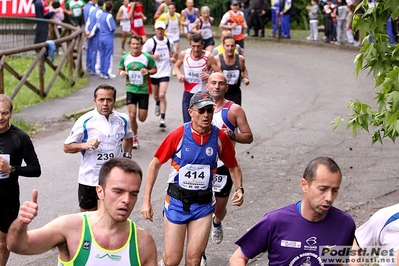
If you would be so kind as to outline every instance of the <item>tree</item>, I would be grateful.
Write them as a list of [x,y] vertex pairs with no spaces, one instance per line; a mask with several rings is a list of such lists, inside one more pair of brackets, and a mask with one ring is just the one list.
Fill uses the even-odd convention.
[[[362,45],[358,54],[355,59],[356,69],[356,76],[361,71],[368,70],[375,80],[375,89],[379,90],[376,94],[377,111],[370,106],[357,100],[351,100],[348,106],[353,112],[346,128],[352,130],[355,136],[361,128],[366,131],[373,130],[372,143],[380,142],[382,144],[384,138],[390,138],[394,143],[399,134],[399,46],[396,44],[390,44],[386,29],[387,20],[391,18],[397,18],[399,14],[399,0],[377,0],[374,7],[369,6],[368,0],[364,0],[357,6],[356,10],[364,10],[363,14],[356,14],[353,21],[354,31],[359,30],[363,38]],[[335,130],[343,120],[342,115],[333,121]]]

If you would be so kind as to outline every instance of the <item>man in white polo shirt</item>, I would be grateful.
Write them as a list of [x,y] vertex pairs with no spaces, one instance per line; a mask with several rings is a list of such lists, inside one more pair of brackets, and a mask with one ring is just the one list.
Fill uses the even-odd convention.
[[131,158],[131,154],[133,143],[133,136],[128,115],[124,113],[120,113],[114,110],[116,98],[116,89],[110,85],[102,84],[95,89],[93,101],[95,105],[95,109],[86,113],[75,122],[70,134],[65,141],[63,148],[65,153],[81,153],[82,159],[79,170],[79,179],[78,177],[79,187],[78,192],[79,204],[81,211],[90,211],[97,210],[97,198],[96,187],[98,184],[98,177],[101,166],[107,161],[113,158],[120,157],[126,157]]

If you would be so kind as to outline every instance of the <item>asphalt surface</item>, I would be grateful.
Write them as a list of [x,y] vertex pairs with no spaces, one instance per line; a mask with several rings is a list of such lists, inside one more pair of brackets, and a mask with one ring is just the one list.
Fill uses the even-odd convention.
[[[210,239],[207,249],[208,265],[228,265],[228,259],[236,248],[234,242],[267,212],[295,202],[303,198],[299,183],[305,167],[310,160],[319,156],[329,156],[337,161],[343,173],[343,179],[339,195],[334,204],[352,215],[359,226],[379,208],[397,203],[399,194],[398,189],[397,147],[388,140],[383,144],[371,145],[371,133],[361,131],[356,137],[343,125],[334,132],[330,122],[340,115],[346,116],[349,112],[346,107],[350,100],[359,99],[374,106],[374,80],[363,72],[356,78],[353,61],[357,53],[356,49],[320,43],[312,43],[300,40],[283,40],[279,43],[269,39],[265,41],[247,39],[245,54],[251,84],[247,87],[243,86],[243,105],[254,135],[254,143],[247,145],[236,145],[237,157],[243,172],[245,192],[245,201],[242,207],[228,206],[228,213],[224,221],[224,241],[219,245],[214,245]],[[34,136],[34,142],[43,170],[40,179],[20,178],[21,192],[21,201],[29,199],[31,188],[38,188],[40,212],[29,228],[37,228],[58,216],[78,211],[77,198],[77,173],[81,156],[62,153],[62,145],[73,124],[64,115],[92,105],[93,89],[101,83],[109,83],[117,88],[119,96],[123,97],[124,89],[123,79],[102,80],[94,75],[86,87],[66,97],[49,101],[25,109],[14,115],[27,121],[42,124],[45,129]],[[168,107],[166,117],[167,129],[161,130],[158,126],[159,118],[154,115],[154,101],[150,101],[148,121],[139,124],[140,149],[133,152],[133,159],[139,163],[145,172],[156,148],[167,134],[182,123],[181,107],[182,85],[172,76],[167,93]],[[145,221],[140,214],[141,197],[130,217],[151,233],[155,239],[160,259],[163,247],[162,205],[169,167],[166,163],[161,169],[153,191],[154,222]],[[36,256],[23,256],[12,254],[8,265],[56,265],[56,249]],[[117,50],[120,39],[116,38],[113,69],[116,74],[121,55]],[[249,265],[267,265],[266,255],[261,255]],[[187,40],[182,40],[181,49],[188,47]],[[118,111],[128,112],[125,106]]]

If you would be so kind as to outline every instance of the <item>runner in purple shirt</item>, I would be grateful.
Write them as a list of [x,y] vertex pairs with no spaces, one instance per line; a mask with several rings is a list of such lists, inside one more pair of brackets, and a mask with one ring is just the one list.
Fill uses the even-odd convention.
[[[320,250],[339,248],[339,246],[350,246],[353,241],[356,226],[351,216],[332,206],[340,187],[342,176],[339,166],[331,158],[320,157],[311,161],[306,168],[300,183],[304,196],[303,200],[296,203],[268,213],[235,243],[239,246],[230,259],[230,266],[246,265],[249,260],[264,252],[268,252],[269,265],[329,265]],[[332,265],[338,265],[335,261]]]

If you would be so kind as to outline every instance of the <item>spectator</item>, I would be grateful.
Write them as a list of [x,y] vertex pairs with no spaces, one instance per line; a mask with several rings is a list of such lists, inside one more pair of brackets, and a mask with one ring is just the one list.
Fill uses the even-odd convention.
[[290,22],[291,16],[295,14],[294,0],[280,0],[279,6],[280,10],[280,11],[279,15],[282,16],[281,25],[281,37],[284,38],[291,38],[290,31]]
[[[265,37],[265,23],[267,7],[267,0],[252,0],[251,11],[251,24],[254,28],[254,33],[253,37]],[[260,30],[260,34],[259,36],[259,32]]]
[[64,8],[65,13],[66,13],[70,16],[72,25],[77,27],[81,27],[83,25],[84,21],[83,10],[86,4],[87,3],[81,0],[69,0],[71,1],[67,1]]
[[351,4],[349,5],[347,5],[347,13],[345,29],[346,36],[349,44],[354,44],[354,38],[352,28],[353,14],[354,10],[354,6]]
[[306,6],[307,11],[308,9],[309,17],[310,35],[305,39],[309,40],[314,40],[314,41],[318,40],[318,20],[319,8],[317,2],[317,0],[311,0],[311,6]]
[[116,74],[110,73],[109,68],[111,68],[114,48],[114,32],[116,29],[116,23],[111,13],[113,8],[113,4],[110,0],[105,3],[106,7],[105,10],[100,16],[98,20],[98,25],[100,30],[99,32],[100,48],[99,46],[100,52],[100,77],[105,79],[116,78]]
[[276,37],[277,31],[278,21],[279,9],[280,1],[278,0],[271,0],[271,13],[272,31],[272,37]]
[[346,1],[344,0],[337,0],[338,5],[336,9],[336,17],[337,21],[336,32],[337,44],[343,44],[347,42],[347,40],[345,31],[347,12],[347,8]]
[[35,11],[35,17],[41,19],[43,19],[39,21],[37,21],[35,31],[35,38],[34,42],[35,44],[44,42],[46,41],[48,37],[48,33],[49,25],[47,21],[42,20],[45,19],[51,19],[55,13],[55,11],[51,12],[50,13],[50,9],[49,4],[50,0],[32,0],[33,5],[34,3]]

